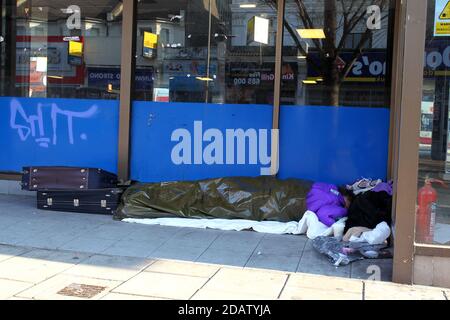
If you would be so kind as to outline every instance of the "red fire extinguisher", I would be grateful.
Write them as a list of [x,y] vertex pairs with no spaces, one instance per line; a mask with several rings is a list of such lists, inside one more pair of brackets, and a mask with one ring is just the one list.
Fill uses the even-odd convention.
[[417,223],[416,229],[417,235],[417,241],[427,243],[432,243],[434,236],[434,229],[436,214],[436,208],[438,197],[437,191],[433,188],[432,183],[440,183],[443,187],[447,187],[444,181],[436,179],[426,178],[424,186],[418,191]]

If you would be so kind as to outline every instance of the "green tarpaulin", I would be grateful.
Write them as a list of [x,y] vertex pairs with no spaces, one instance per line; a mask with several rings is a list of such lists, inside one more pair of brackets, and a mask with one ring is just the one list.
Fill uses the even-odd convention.
[[254,178],[246,177],[219,178],[196,181],[168,182],[145,184],[137,184],[130,187],[126,190],[122,198],[122,202],[115,215],[115,219],[134,218],[150,218],[173,217],[203,218],[242,219],[261,221],[278,221],[282,222],[299,221],[306,210],[305,198],[312,185],[310,181],[292,179],[286,180],[279,180],[273,177],[264,176]]

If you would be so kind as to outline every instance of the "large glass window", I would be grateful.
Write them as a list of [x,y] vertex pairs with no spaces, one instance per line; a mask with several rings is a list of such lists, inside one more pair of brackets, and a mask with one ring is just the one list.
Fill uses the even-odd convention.
[[268,1],[226,0],[201,0],[147,1],[143,0],[138,3],[136,83],[135,88],[135,100],[166,102],[204,102],[226,104],[273,104],[275,58],[276,8]]
[[385,0],[374,1],[370,0],[286,0],[286,9],[283,56],[284,66],[298,75],[298,84],[291,83],[287,74],[283,80],[282,103],[290,105],[352,106],[359,107],[390,107],[390,70],[392,35],[390,29],[393,24],[393,1]]
[[118,99],[120,84],[120,62],[121,44],[122,2],[118,0],[79,1],[19,0],[2,0],[1,5],[1,37],[0,96],[52,98],[83,98]]
[[450,8],[448,1],[438,0],[429,0],[425,51],[424,60],[424,72],[423,95],[421,109],[419,160],[419,170],[416,229],[416,241],[420,243],[444,245],[450,245],[450,168],[449,127],[450,116],[449,112],[450,90],[450,28],[448,23],[450,15]]

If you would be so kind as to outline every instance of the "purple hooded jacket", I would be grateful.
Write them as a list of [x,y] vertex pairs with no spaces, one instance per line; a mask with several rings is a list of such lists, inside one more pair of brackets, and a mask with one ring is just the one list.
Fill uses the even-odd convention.
[[345,217],[347,214],[347,210],[345,207],[345,198],[339,193],[338,189],[335,185],[323,183],[315,183],[308,194],[306,200],[307,210],[314,212],[322,223],[329,227],[341,218]]

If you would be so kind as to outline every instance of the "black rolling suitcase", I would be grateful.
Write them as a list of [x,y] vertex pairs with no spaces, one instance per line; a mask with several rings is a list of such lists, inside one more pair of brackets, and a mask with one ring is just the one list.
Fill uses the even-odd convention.
[[22,189],[31,191],[44,190],[84,190],[110,188],[115,188],[117,185],[117,176],[114,174],[101,169],[93,168],[65,167],[23,167],[22,184]]
[[96,214],[103,214],[114,215],[120,202],[123,189],[117,188],[112,189],[86,190],[55,190],[37,191],[37,205],[38,209],[54,211],[74,212]]

